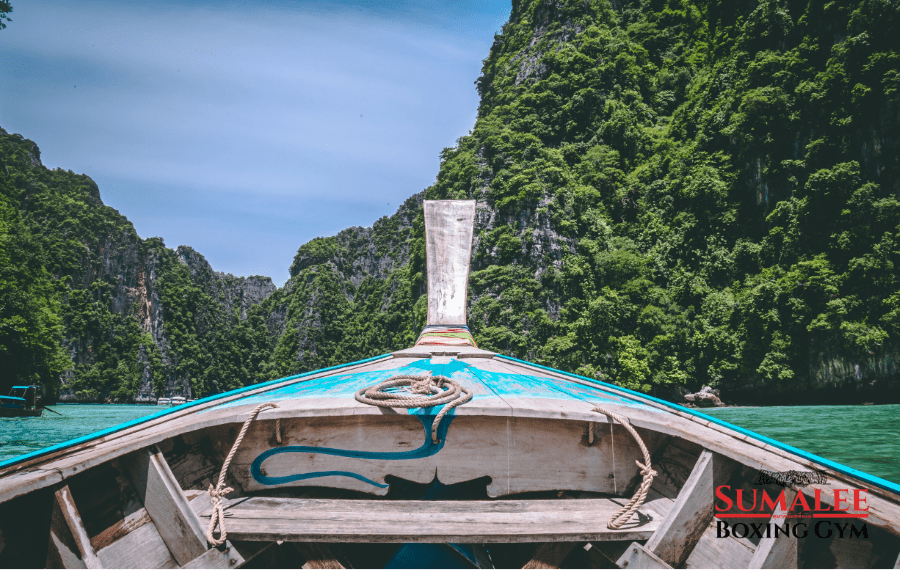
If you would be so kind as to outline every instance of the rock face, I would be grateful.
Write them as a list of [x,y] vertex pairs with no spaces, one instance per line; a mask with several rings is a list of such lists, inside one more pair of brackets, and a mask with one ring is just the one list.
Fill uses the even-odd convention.
[[690,406],[695,406],[700,408],[719,407],[726,407],[725,403],[721,401],[719,390],[713,389],[709,386],[703,386],[699,392],[692,394],[685,394],[682,399]]
[[[158,396],[178,394],[193,397],[229,386],[234,387],[234,381],[197,377],[206,372],[207,376],[238,376],[237,385],[242,385],[241,372],[228,374],[218,363],[235,359],[234,344],[225,335],[241,330],[250,310],[276,291],[270,277],[239,277],[214,271],[202,255],[184,245],[174,251],[166,247],[161,238],[140,239],[129,220],[102,203],[98,186],[88,177],[59,169],[49,170],[40,163],[40,149],[32,141],[0,131],[0,159],[3,165],[2,198],[16,209],[26,228],[30,228],[45,267],[60,287],[62,342],[70,362],[59,379],[58,390],[44,395],[48,400],[79,401],[126,401],[153,402]],[[38,378],[46,386],[55,386],[54,378]],[[3,387],[14,379],[4,378],[0,391]]]

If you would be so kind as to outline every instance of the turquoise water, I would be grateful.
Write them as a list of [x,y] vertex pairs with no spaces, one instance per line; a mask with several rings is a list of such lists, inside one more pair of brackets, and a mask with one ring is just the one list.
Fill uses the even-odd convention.
[[796,406],[710,409],[701,411],[709,415],[825,458],[896,483],[900,483],[900,405],[878,406]]
[[0,461],[82,436],[119,424],[161,411],[163,407],[151,405],[63,404],[50,407],[61,415],[45,411],[42,417],[28,418],[0,418]]
[[[707,414],[815,454],[900,484],[900,405],[880,406],[830,406],[731,408],[703,410]],[[73,405],[52,406],[61,416],[46,412],[41,418],[0,418],[0,461],[59,443],[160,411],[161,407],[141,405]]]

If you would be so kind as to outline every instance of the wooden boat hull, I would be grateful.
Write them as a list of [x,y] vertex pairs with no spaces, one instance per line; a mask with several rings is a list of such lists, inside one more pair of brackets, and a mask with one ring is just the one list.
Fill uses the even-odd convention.
[[[238,490],[228,504],[229,557],[244,563],[276,540],[306,544],[328,542],[332,553],[386,542],[436,542],[482,544],[492,553],[523,543],[588,544],[606,561],[641,565],[658,559],[673,567],[748,567],[755,557],[773,557],[788,567],[860,555],[854,548],[864,543],[867,554],[853,563],[860,566],[892,565],[900,550],[900,495],[876,478],[859,479],[845,468],[799,455],[697,413],[586,379],[476,350],[421,347],[334,369],[307,374],[164,410],[147,420],[0,467],[0,533],[15,536],[8,514],[27,505],[35,513],[35,528],[59,528],[60,539],[32,545],[46,557],[35,564],[71,565],[93,555],[97,566],[184,566],[201,557],[219,559],[202,536],[212,508],[207,494],[247,414],[261,402],[277,403],[253,422],[228,471],[228,484]],[[818,539],[811,530],[806,537],[752,541],[743,537],[718,538],[713,506],[716,484],[749,489],[800,493],[833,509],[835,489],[868,489],[865,519],[821,519],[831,523],[865,522],[867,537]],[[361,405],[351,397],[356,388],[413,368],[443,374],[472,388],[477,397],[446,416],[441,445],[431,445],[428,429],[436,410],[394,410]],[[598,403],[628,418],[651,453],[657,472],[647,502],[623,533],[605,528],[604,517],[633,494],[640,476],[634,462],[641,457],[638,446],[622,427],[592,410]],[[477,502],[459,502],[465,514],[455,515],[446,506],[398,499],[405,488],[478,489]],[[826,480],[804,485],[754,485],[760,472],[821,472]],[[165,535],[179,520],[196,530],[186,546],[183,531]],[[27,562],[10,551],[17,543],[6,539],[0,558]],[[52,518],[68,504],[79,517]],[[276,420],[280,420],[282,441],[278,444]],[[283,502],[272,508],[273,495]]]
[[43,408],[31,409],[12,408],[0,407],[0,417],[40,417],[43,412]]

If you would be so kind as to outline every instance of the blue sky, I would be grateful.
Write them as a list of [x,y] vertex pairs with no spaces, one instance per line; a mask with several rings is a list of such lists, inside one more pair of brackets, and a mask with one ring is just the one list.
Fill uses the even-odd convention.
[[433,183],[439,167],[439,152],[473,127],[478,100],[474,84],[494,37],[510,14],[510,0],[391,2],[355,0],[319,2],[198,2],[13,0],[12,22],[0,34],[0,126],[39,143],[44,164],[90,175],[98,183],[104,202],[127,216],[142,237],[162,236],[169,247],[187,244],[204,254],[216,270],[242,275],[261,274],[283,284],[297,247],[316,236],[333,235],[347,226],[369,226],[381,216],[393,214],[403,200]]

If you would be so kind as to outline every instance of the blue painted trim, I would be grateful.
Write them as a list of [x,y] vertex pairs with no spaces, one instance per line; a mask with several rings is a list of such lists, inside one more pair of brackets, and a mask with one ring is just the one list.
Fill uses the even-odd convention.
[[0,461],[0,469],[51,453],[69,448],[92,440],[101,437],[180,411],[207,403],[261,388],[278,384],[283,382],[300,379],[312,375],[366,363],[381,359],[391,355],[388,353],[354,362],[321,369],[266,382],[248,386],[173,407],[164,409],[158,413],[152,414],[77,438],[5,460]]
[[388,485],[382,485],[360,475],[349,472],[328,471],[273,477],[262,475],[261,470],[262,463],[270,457],[282,453],[317,453],[328,455],[361,459],[392,460],[405,460],[426,458],[435,455],[443,448],[449,426],[454,416],[452,411],[443,417],[437,431],[438,443],[433,443],[431,437],[431,429],[436,415],[423,415],[413,414],[423,425],[425,432],[425,441],[422,446],[414,450],[399,452],[375,452],[313,447],[307,446],[289,446],[269,449],[261,454],[252,462],[250,472],[252,477],[262,485],[278,485],[313,478],[337,475],[349,476],[382,488],[388,487]]
[[760,441],[808,460],[816,462],[833,470],[859,479],[883,489],[900,494],[900,485],[813,454],[719,419],[673,403],[651,396],[597,380],[503,355],[497,353],[497,357],[558,374],[575,378],[612,390],[622,393],[633,398],[638,398],[649,400],[675,410],[687,413],[753,438]]

